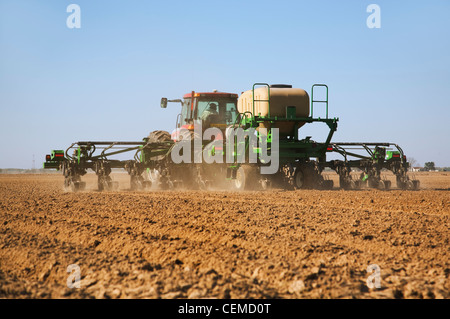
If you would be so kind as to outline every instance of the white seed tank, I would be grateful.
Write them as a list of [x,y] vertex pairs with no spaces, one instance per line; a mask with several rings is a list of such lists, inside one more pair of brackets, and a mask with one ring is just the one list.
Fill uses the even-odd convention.
[[[269,89],[267,86],[255,88],[254,93],[254,115],[256,116],[269,117],[269,103],[267,102],[270,94],[270,117],[287,117],[287,107],[295,107],[295,117],[308,117],[310,112],[309,95],[305,90],[298,88],[293,88],[289,85],[271,85]],[[238,100],[238,111],[242,113],[245,112],[249,112],[253,113],[253,93],[251,89],[242,93]],[[260,123],[260,128],[279,128],[280,135],[292,133],[295,123],[287,121],[281,121],[271,124],[267,122]],[[304,126],[305,122],[299,122],[298,127]]]

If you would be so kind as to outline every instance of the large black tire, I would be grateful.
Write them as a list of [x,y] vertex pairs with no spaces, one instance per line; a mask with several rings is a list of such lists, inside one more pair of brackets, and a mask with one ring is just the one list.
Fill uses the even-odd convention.
[[307,163],[303,164],[300,164],[298,167],[297,165],[294,176],[294,187],[297,189],[311,189],[315,187],[317,187],[317,178],[316,173],[313,166]]
[[169,132],[165,131],[158,130],[150,133],[148,137],[148,142],[153,143],[159,143],[169,141],[171,141],[171,136]]
[[255,184],[257,180],[257,177],[255,168],[249,165],[241,165],[237,171],[236,174],[236,178],[237,179],[233,180],[234,189],[240,191],[248,190],[252,190],[256,185]]

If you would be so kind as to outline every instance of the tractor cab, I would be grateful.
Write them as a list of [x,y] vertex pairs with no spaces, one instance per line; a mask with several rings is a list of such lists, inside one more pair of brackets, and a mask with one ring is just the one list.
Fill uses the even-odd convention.
[[162,98],[161,103],[161,107],[165,108],[167,106],[167,102],[178,102],[182,104],[181,113],[177,116],[176,129],[172,136],[173,139],[177,139],[178,132],[182,129],[194,130],[194,124],[202,124],[202,130],[212,127],[215,127],[224,130],[229,126],[234,124],[239,114],[237,110],[237,103],[238,95],[233,93],[215,92],[202,92],[198,93],[193,91],[193,92],[183,95],[183,100],[167,100],[166,98]]
[[235,121],[238,114],[237,109],[237,94],[217,92],[199,93],[192,92],[184,95],[181,114],[177,126],[182,127],[196,123],[202,123],[204,129],[211,127],[216,127],[225,129],[228,125],[232,125]]

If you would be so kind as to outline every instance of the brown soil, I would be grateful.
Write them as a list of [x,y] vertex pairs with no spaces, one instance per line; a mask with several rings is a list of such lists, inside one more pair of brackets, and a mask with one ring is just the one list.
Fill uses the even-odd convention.
[[[131,192],[126,174],[116,174],[115,179],[120,181],[123,188],[110,192],[95,192],[95,175],[90,174],[83,179],[88,183],[87,191],[76,193],[62,191],[63,177],[59,175],[0,175],[0,297],[7,298],[398,298],[450,298],[449,261],[450,173],[416,173],[423,189],[419,191],[381,191],[372,189],[355,191],[331,190],[244,192],[169,191]],[[381,288],[367,288],[366,280],[371,275],[366,269],[373,264],[379,265],[381,273]],[[81,288],[68,288],[67,280],[71,274],[66,271],[70,264],[78,264],[81,272]]]

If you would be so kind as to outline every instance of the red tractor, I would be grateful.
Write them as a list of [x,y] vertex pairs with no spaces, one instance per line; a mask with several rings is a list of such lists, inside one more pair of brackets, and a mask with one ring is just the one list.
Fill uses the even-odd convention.
[[183,129],[186,129],[192,132],[194,131],[194,122],[202,122],[202,129],[204,130],[211,127],[215,127],[224,130],[229,126],[234,124],[239,114],[237,110],[237,103],[238,95],[233,93],[215,92],[201,92],[197,93],[193,91],[192,92],[184,95],[183,99],[169,100],[166,98],[161,98],[161,108],[167,108],[167,102],[179,102],[182,106],[181,113],[177,116],[175,129],[171,135],[171,139],[176,141],[182,139],[179,132]]

